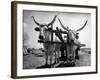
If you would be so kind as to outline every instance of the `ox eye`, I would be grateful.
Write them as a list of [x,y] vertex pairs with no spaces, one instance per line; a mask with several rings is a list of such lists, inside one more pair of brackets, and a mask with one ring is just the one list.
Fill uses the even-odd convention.
[[36,31],[40,31],[40,28],[36,27],[35,29]]
[[52,30],[52,28],[48,28],[48,30]]

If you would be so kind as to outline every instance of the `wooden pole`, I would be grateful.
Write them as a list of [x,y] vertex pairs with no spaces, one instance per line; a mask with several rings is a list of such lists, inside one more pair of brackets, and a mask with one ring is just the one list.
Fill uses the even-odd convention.
[[[51,32],[51,42],[53,42],[53,32]],[[51,25],[51,30],[53,30],[53,25]]]

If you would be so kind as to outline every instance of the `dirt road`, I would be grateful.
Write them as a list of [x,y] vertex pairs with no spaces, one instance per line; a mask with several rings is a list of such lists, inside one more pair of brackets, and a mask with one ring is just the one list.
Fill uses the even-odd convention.
[[[45,64],[45,57],[43,56],[37,56],[33,54],[29,54],[23,57],[23,68],[26,69],[33,69],[40,66]],[[79,58],[81,59],[77,60],[76,59],[75,67],[88,66],[90,66],[91,62],[91,54],[84,52],[80,51],[79,54]],[[65,66],[64,64],[63,66]]]

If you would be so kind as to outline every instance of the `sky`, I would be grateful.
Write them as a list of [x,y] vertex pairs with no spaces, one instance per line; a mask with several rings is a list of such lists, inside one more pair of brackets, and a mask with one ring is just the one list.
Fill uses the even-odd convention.
[[[87,13],[81,13],[65,12],[57,12],[41,11],[27,10],[23,10],[23,32],[24,36],[23,34],[24,40],[25,38],[24,45],[26,45],[26,46],[31,48],[35,48],[37,49],[43,47],[42,44],[41,44],[37,42],[39,34],[39,32],[37,32],[33,29],[37,27],[38,27],[34,22],[31,16],[34,16],[37,21],[37,22],[41,24],[42,23],[48,24],[54,17],[56,14],[58,18],[59,17],[61,21],[65,27],[69,26],[70,29],[75,30],[79,29],[84,24],[86,20],[88,20],[87,24],[85,28],[83,30],[79,31],[79,40],[82,44],[86,44],[85,48],[91,48],[91,14]],[[52,29],[55,29],[55,27],[58,27],[62,29],[63,30],[60,25],[59,21],[56,18],[56,20],[53,25],[54,25],[54,28]]]

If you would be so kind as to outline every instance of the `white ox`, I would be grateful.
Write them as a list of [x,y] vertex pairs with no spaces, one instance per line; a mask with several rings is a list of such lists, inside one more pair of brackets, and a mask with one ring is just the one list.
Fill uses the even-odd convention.
[[[58,59],[57,59],[57,53],[59,53],[59,50],[60,50],[60,44],[50,44],[50,43],[43,43],[43,45],[45,50],[45,55],[47,56],[45,58],[46,59],[45,61],[46,61],[46,65],[51,65],[52,63],[56,62]],[[46,42],[46,41],[50,41],[51,40],[51,32],[48,30],[51,29],[51,27],[53,27],[53,24],[55,22],[57,16],[55,16],[51,22],[47,24],[41,24],[36,21],[35,18],[32,16],[32,17],[36,25],[38,25],[38,27],[35,28],[35,30],[40,32],[39,39],[42,40]],[[57,39],[54,40],[57,41]],[[53,56],[55,56],[54,58]],[[50,27],[50,26],[52,26]]]
[[79,55],[76,53],[76,49],[82,46],[86,46],[83,44],[83,45],[79,42],[78,37],[79,39],[78,33],[79,35],[78,31],[80,31],[86,26],[87,22],[87,19],[84,25],[80,28],[76,30],[72,30],[68,28],[70,27],[65,27],[62,23],[60,19],[58,18],[59,21],[61,26],[67,33],[67,42],[66,47],[67,53],[68,57],[67,55],[68,59],[72,62],[75,62],[75,57]]

